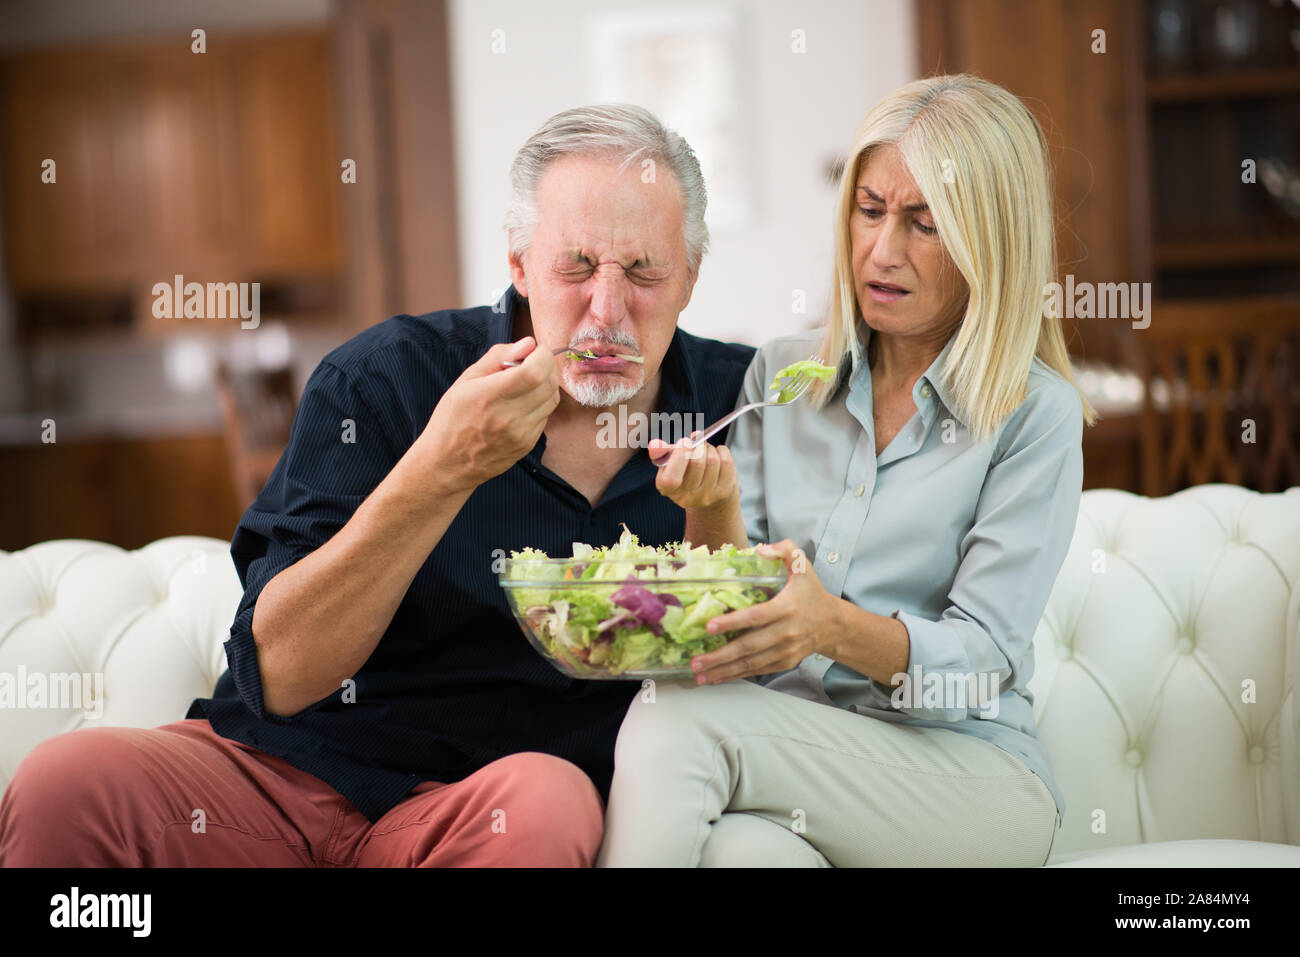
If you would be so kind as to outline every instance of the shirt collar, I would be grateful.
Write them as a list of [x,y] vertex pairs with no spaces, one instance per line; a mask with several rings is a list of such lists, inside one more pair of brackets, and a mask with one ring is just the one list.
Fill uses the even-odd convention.
[[[932,417],[926,413],[936,401],[963,426],[969,426],[962,418],[944,381],[943,371],[944,365],[954,346],[956,335],[955,330],[939,354],[917,380],[912,389],[912,398],[917,408],[928,422]],[[869,342],[873,331],[863,323],[862,364],[851,379],[850,392],[865,388],[870,395],[870,371],[867,359]]]

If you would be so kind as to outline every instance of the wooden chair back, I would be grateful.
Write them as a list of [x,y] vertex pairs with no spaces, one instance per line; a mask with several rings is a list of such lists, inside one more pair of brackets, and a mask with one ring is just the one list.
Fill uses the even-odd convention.
[[233,478],[241,509],[247,509],[261,491],[288,443],[297,405],[291,368],[233,370],[224,361],[217,367],[217,381]]
[[1265,298],[1236,302],[1230,311],[1221,302],[1156,302],[1149,328],[1133,332],[1132,340],[1144,385],[1142,440],[1142,474],[1145,495],[1165,495],[1192,485],[1222,481],[1269,493],[1300,484],[1300,298]]

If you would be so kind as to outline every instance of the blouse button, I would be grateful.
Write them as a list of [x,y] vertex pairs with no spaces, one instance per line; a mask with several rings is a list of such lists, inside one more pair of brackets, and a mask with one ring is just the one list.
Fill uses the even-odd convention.
[[921,396],[925,398],[929,398],[931,394],[931,387],[927,384],[922,384],[920,391]]
[[827,557],[827,561],[829,564],[833,564],[837,563],[840,557],[838,551],[831,551]]
[[853,491],[854,497],[860,497],[864,494],[865,490],[865,485],[860,483]]

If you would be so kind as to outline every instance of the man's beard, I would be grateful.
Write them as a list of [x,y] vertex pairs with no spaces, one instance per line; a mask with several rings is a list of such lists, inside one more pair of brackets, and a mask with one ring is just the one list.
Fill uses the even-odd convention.
[[563,378],[566,390],[581,405],[592,408],[606,408],[626,402],[635,396],[641,389],[641,383],[629,383],[624,380],[604,383],[592,381],[593,375],[582,375],[566,370]]
[[[607,408],[628,401],[640,391],[643,383],[629,383],[620,376],[615,379],[615,373],[598,374],[583,374],[576,372],[576,360],[565,365],[562,377],[567,392],[582,406],[592,408]],[[578,343],[628,347],[639,355],[639,345],[629,334],[618,331],[579,330],[571,340],[570,347],[576,349]],[[602,382],[596,380],[601,378],[615,380]]]

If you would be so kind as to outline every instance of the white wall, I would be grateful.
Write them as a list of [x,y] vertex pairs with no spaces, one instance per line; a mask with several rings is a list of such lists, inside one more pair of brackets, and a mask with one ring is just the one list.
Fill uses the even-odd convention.
[[[712,247],[702,266],[692,301],[680,321],[691,332],[755,344],[787,331],[816,324],[825,307],[829,280],[833,189],[824,170],[844,150],[869,108],[883,95],[916,76],[912,0],[745,0],[729,5],[716,0],[697,0],[685,8],[733,6],[747,14],[747,67],[754,80],[757,201],[752,223],[738,231],[713,230]],[[520,145],[549,115],[592,100],[585,36],[589,16],[600,10],[660,11],[637,0],[610,0],[598,5],[572,0],[451,0],[449,10],[464,305],[482,304],[509,282],[502,217],[507,196],[509,164]],[[807,314],[794,314],[791,301],[796,288],[807,291]],[[806,53],[792,53],[792,30],[804,30]],[[492,52],[494,30],[504,31],[505,53]]]

